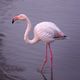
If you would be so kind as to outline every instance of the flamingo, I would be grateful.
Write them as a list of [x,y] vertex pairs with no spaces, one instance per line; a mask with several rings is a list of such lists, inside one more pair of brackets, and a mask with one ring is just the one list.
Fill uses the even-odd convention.
[[33,32],[34,34],[34,35],[33,39],[29,39],[29,36],[28,35],[31,30],[31,26],[32,28],[30,20],[25,14],[20,14],[18,15],[13,17],[12,20],[12,25],[15,21],[19,20],[23,20],[26,21],[27,28],[24,34],[24,39],[26,43],[34,44],[40,41],[43,41],[45,43],[46,47],[46,52],[44,53],[46,53],[43,64],[42,65],[40,71],[42,72],[44,67],[47,62],[47,50],[49,47],[50,55],[50,61],[52,65],[53,56],[52,49],[50,45],[50,43],[55,41],[56,40],[61,40],[66,39],[67,36],[57,27],[55,23],[51,22],[46,22],[46,21],[38,23],[35,27]]

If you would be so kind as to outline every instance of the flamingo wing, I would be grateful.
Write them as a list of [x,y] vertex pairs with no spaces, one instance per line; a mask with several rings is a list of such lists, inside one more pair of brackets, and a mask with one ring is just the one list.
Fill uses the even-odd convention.
[[59,28],[57,28],[57,27],[54,23],[50,22],[42,22],[38,24],[37,24],[35,28],[34,29],[35,34],[36,33],[40,40],[48,42],[53,41],[56,34],[56,32],[61,32]]

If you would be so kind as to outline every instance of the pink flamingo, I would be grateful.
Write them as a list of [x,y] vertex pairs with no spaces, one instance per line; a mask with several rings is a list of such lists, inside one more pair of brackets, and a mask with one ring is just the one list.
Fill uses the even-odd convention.
[[44,66],[47,62],[47,48],[49,48],[50,52],[50,58],[51,64],[52,66],[53,55],[52,54],[52,50],[50,46],[50,43],[56,41],[54,40],[58,40],[62,39],[62,40],[66,38],[68,36],[64,35],[64,34],[54,23],[50,22],[41,22],[36,25],[34,29],[34,36],[32,40],[30,40],[28,35],[31,30],[31,23],[28,17],[24,14],[20,14],[18,15],[14,17],[13,16],[12,23],[13,23],[17,20],[26,20],[27,24],[26,22],[27,28],[24,35],[24,39],[26,42],[27,43],[33,44],[38,42],[42,40],[44,43],[45,41],[46,47],[46,53],[45,57],[44,62],[41,67],[41,73],[43,70]]

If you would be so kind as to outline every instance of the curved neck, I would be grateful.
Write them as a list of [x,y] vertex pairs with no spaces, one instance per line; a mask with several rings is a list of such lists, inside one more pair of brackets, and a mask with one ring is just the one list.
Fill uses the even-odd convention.
[[31,30],[31,26],[32,28],[31,23],[28,17],[26,18],[27,24],[27,28],[24,35],[24,40],[28,43],[33,44],[37,42],[38,40],[37,36],[34,34],[34,38],[31,40],[30,40],[28,35]]

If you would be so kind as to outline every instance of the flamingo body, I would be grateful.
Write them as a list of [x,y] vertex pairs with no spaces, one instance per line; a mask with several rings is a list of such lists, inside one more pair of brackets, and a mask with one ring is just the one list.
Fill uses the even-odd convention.
[[60,38],[64,35],[62,31],[61,33],[61,31],[54,23],[50,22],[40,22],[42,23],[38,23],[35,27],[34,30],[34,34],[36,34],[39,40],[41,40],[45,42],[46,43],[48,43],[53,41],[57,38],[54,37],[59,37]]

